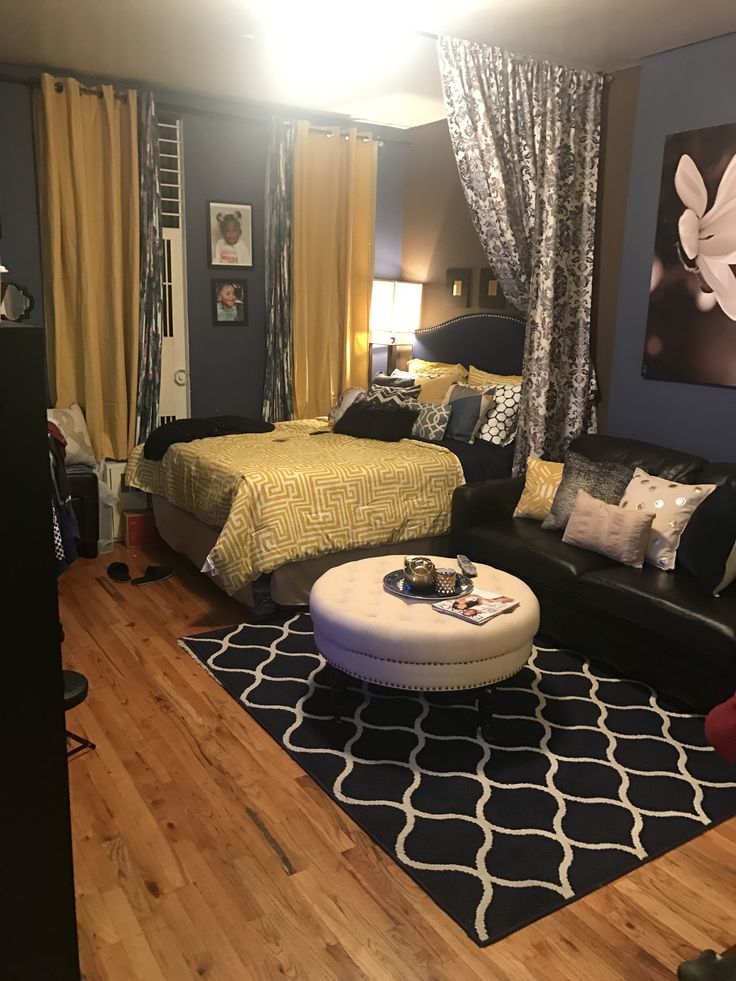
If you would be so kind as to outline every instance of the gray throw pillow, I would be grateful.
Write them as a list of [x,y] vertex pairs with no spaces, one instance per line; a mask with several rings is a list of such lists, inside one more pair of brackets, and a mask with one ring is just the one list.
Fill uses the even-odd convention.
[[444,437],[447,426],[452,414],[452,406],[448,404],[436,403],[421,404],[417,419],[413,427],[412,436],[423,441],[434,442],[440,442]]
[[565,528],[573,508],[578,491],[582,489],[595,498],[609,504],[619,503],[633,475],[633,469],[614,462],[596,462],[569,449],[565,456],[563,474],[549,514],[542,524],[541,528],[561,530]]

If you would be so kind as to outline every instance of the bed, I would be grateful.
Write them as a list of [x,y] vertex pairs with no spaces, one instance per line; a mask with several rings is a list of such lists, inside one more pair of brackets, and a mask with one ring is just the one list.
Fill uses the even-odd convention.
[[[499,447],[488,443],[462,444],[452,440],[432,445],[415,440],[385,443],[332,433],[321,419],[277,423],[272,433],[217,437],[172,445],[160,462],[145,460],[141,445],[132,452],[126,472],[126,483],[152,494],[156,525],[165,542],[192,561],[228,593],[252,608],[267,598],[285,606],[306,603],[312,583],[330,567],[371,555],[417,552],[447,554],[451,498],[457,485],[509,475],[514,446]],[[500,374],[520,374],[525,327],[519,319],[504,314],[465,315],[417,332],[413,356],[430,361],[460,362]]]

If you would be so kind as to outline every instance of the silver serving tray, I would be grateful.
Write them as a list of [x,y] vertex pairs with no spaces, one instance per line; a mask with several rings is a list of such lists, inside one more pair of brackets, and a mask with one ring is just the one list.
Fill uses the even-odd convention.
[[455,591],[448,593],[438,593],[436,589],[421,591],[417,590],[406,581],[403,569],[388,573],[383,579],[384,587],[388,592],[401,597],[409,599],[435,602],[447,599],[452,599],[466,594],[472,591],[474,587],[473,580],[458,572]]

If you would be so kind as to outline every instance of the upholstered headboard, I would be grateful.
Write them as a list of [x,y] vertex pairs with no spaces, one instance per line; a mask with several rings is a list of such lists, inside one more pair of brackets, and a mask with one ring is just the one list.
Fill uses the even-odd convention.
[[465,314],[435,326],[416,331],[412,357],[453,363],[459,362],[467,366],[472,364],[483,370],[503,374],[522,374],[525,325],[520,318],[507,314],[489,314]]

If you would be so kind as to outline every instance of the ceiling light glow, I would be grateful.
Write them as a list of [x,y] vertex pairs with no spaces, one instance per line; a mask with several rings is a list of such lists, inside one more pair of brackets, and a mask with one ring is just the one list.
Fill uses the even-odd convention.
[[338,88],[345,90],[391,74],[401,62],[408,42],[431,21],[434,8],[440,9],[439,0],[376,0],[366,5],[353,3],[348,0],[316,0],[312,4],[291,0],[273,0],[257,14],[263,25],[263,35],[271,68],[284,83],[298,83],[315,96]]

